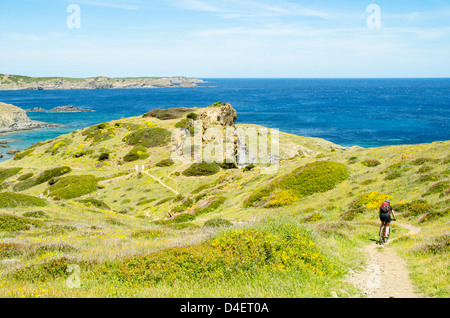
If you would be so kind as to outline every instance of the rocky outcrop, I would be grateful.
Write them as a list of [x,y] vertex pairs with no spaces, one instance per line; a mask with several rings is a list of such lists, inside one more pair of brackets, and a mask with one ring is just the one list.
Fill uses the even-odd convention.
[[[237,112],[230,104],[219,102],[202,109],[197,112],[197,120],[190,120],[190,125],[184,124],[185,129],[181,129],[174,134],[172,138],[173,145],[172,152],[173,158],[184,161],[199,160],[194,156],[198,153],[194,150],[195,154],[191,154],[192,150],[198,148],[198,144],[195,144],[200,140],[195,137],[192,139],[188,138],[190,131],[188,126],[193,127],[195,126],[197,131],[201,131],[202,135],[201,138],[202,148],[217,144],[216,133],[219,132],[224,148],[224,157],[227,162],[235,162],[239,161],[242,165],[241,157],[245,154],[245,157],[252,159],[254,156],[250,153],[244,141],[243,143],[236,134],[235,126],[237,119]],[[204,150],[202,155],[205,156]],[[218,131],[213,129],[220,129]]]
[[69,113],[76,112],[93,112],[93,110],[87,109],[78,108],[71,106],[73,105],[70,105],[66,106],[59,106],[52,109],[48,111],[44,109],[39,107],[35,107],[31,109],[25,109],[26,112],[60,112],[58,113],[65,112],[71,112]]
[[0,103],[0,133],[20,131],[27,130],[50,127],[56,127],[60,125],[49,124],[41,122],[31,120],[28,116],[25,110],[13,105],[2,103]]
[[46,110],[39,107],[35,107],[31,109],[25,109],[26,112],[46,112]]
[[73,107],[72,105],[67,105],[69,106],[60,106],[56,107],[51,110],[48,111],[50,112],[92,112],[93,110],[78,108]]
[[222,127],[234,127],[237,120],[237,112],[230,104],[224,103],[219,102],[202,110],[199,115],[199,120],[201,120],[203,124],[204,130],[213,125],[218,124]]

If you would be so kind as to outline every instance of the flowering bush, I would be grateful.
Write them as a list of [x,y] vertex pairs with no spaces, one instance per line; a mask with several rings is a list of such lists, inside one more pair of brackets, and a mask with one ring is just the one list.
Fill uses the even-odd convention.
[[177,281],[193,281],[215,279],[223,279],[243,273],[263,270],[274,271],[295,271],[310,275],[338,275],[342,273],[341,269],[323,254],[317,245],[302,228],[290,222],[269,222],[250,228],[229,230],[220,233],[215,237],[194,246],[171,248],[147,255],[137,256],[121,261],[109,261],[102,264],[95,269],[94,274],[98,279],[107,279],[123,283],[140,284],[147,282],[153,284],[160,282],[171,283]]
[[297,199],[311,195],[315,193],[324,192],[333,189],[339,183],[348,178],[349,172],[346,166],[342,164],[330,161],[318,161],[299,168],[274,181],[262,188],[255,191],[244,203],[244,207],[257,206],[265,206],[269,207],[276,206],[281,206],[293,203]]
[[386,194],[383,194],[375,191],[373,192],[367,193],[355,199],[351,204],[352,207],[356,209],[363,207],[367,208],[368,209],[376,209],[380,208],[381,204],[387,199],[392,200],[394,198]]

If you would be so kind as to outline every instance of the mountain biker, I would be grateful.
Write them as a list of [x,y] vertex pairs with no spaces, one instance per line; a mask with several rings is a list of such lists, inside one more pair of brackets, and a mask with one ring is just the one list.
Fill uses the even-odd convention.
[[380,230],[380,232],[383,226],[383,222],[387,222],[386,229],[386,233],[387,237],[389,237],[390,231],[390,223],[391,223],[393,219],[395,222],[396,218],[395,213],[393,209],[390,204],[391,203],[389,199],[386,199],[382,204],[382,205],[379,210],[379,216],[381,221]]

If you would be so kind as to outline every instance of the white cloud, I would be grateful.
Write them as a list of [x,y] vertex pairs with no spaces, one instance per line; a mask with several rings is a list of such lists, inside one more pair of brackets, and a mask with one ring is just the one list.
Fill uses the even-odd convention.
[[245,18],[261,18],[287,16],[309,16],[318,17],[322,19],[328,19],[333,16],[328,12],[307,8],[291,2],[286,1],[248,0],[243,0],[239,1],[235,0],[212,0],[207,2],[200,0],[172,0],[171,3],[176,6],[183,9],[203,11],[215,13],[220,17],[228,19]]

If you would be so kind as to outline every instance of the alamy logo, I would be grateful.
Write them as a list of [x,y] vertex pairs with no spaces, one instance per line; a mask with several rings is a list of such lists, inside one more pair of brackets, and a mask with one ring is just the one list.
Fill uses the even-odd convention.
[[370,29],[380,29],[381,27],[381,10],[380,6],[375,4],[372,4],[367,7],[366,12],[371,14],[368,16],[367,21],[367,27]]
[[72,273],[66,280],[66,286],[71,289],[76,288],[80,288],[81,284],[80,277],[81,270],[79,265],[73,264],[67,266],[67,273]]
[[79,5],[75,4],[71,4],[67,7],[66,11],[67,13],[71,13],[67,19],[66,22],[67,27],[71,29],[80,28],[81,28],[81,9]]
[[176,129],[172,135],[172,141],[174,141],[174,146],[172,150],[172,159],[186,163],[200,163],[202,162],[223,164],[221,163],[235,164],[239,167],[245,167],[249,165],[257,165],[261,167],[262,173],[269,174],[278,172],[279,162],[279,130],[275,129],[248,127],[229,127],[223,128],[214,126],[207,129],[203,129],[203,122],[199,120],[195,120],[193,129],[186,129],[182,128]]

